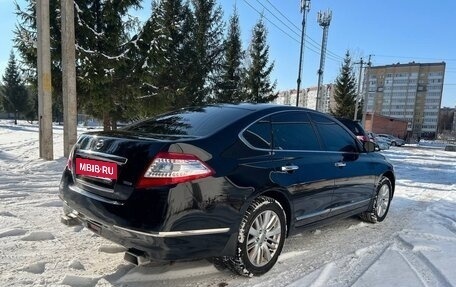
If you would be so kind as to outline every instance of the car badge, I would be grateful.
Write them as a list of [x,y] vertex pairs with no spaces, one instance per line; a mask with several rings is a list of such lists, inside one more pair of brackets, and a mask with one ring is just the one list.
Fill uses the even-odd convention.
[[104,143],[104,141],[100,139],[100,140],[97,141],[95,148],[98,150],[99,150],[103,147]]

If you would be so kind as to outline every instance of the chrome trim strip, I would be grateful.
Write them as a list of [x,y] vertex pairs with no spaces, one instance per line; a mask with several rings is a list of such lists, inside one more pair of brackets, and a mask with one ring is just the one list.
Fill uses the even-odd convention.
[[371,199],[368,199],[360,201],[357,202],[344,205],[333,208],[331,208],[331,212],[346,208],[354,206],[363,204],[371,201]]
[[[285,110],[273,112],[262,117],[249,124],[248,126],[241,130],[238,134],[238,138],[249,148],[253,150],[269,152],[271,154],[273,154],[277,152],[315,152],[331,154],[358,154],[362,153],[362,151],[354,152],[332,151],[322,150],[323,149],[317,150],[288,150],[274,149],[271,145],[271,149],[266,149],[258,148],[253,146],[244,138],[243,133],[255,123],[265,119],[266,118],[272,115],[278,114],[279,113],[288,112],[303,111],[307,113],[307,111],[299,109],[288,109],[286,110]],[[313,125],[313,121],[309,118],[309,122]],[[344,125],[339,124],[339,126],[344,127]]]
[[80,179],[76,178],[76,181],[77,183],[87,187],[91,188],[105,192],[112,193],[114,193],[114,189],[104,187],[100,186],[84,181]]
[[120,165],[123,165],[127,163],[128,159],[119,156],[103,153],[98,152],[89,150],[76,150],[76,155],[87,157],[91,159],[112,162],[116,163]]
[[107,199],[103,197],[90,193],[82,189],[77,186],[73,185],[69,185],[68,187],[71,191],[76,192],[80,194],[90,198],[96,200],[107,203],[115,205],[123,205],[123,203],[118,201],[114,200]]
[[300,221],[308,218],[319,216],[324,216],[322,215],[329,214],[330,212],[330,210],[326,209],[325,210],[318,212],[313,213],[306,215],[301,216],[296,218],[296,221]]
[[172,237],[192,236],[197,235],[203,235],[214,234],[225,233],[229,231],[231,229],[227,228],[204,229],[194,230],[181,231],[159,232],[145,232],[131,229],[122,227],[115,225],[113,225],[113,227],[121,230],[146,236],[163,238]]

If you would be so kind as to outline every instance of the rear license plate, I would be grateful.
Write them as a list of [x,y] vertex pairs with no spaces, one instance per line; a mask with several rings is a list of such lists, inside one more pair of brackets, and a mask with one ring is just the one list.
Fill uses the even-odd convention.
[[78,175],[91,176],[103,178],[113,179],[117,179],[117,164],[112,162],[107,162],[103,161],[86,159],[80,158],[76,158],[76,174]]

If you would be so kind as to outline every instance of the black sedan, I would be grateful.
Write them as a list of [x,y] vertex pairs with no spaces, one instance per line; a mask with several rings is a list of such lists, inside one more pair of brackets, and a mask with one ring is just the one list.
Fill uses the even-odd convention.
[[128,261],[140,264],[153,260],[167,261],[210,257],[217,267],[225,267],[242,275],[262,275],[274,266],[282,249],[286,237],[306,228],[326,223],[330,220],[356,215],[372,223],[384,221],[394,192],[395,178],[393,167],[381,154],[373,152],[375,146],[370,142],[361,143],[344,125],[332,117],[315,111],[295,107],[261,104],[242,104],[238,105],[218,105],[183,109],[140,122],[116,131],[87,133],[80,136],[69,158],[60,183],[60,196],[64,203],[63,223],[70,224],[81,223],[90,230],[127,248],[125,257]]

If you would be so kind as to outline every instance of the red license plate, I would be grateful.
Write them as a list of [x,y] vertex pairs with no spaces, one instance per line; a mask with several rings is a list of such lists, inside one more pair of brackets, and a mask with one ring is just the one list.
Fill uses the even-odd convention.
[[80,158],[76,158],[76,174],[79,175],[91,176],[103,178],[113,179],[117,179],[117,165],[116,163],[94,160]]

